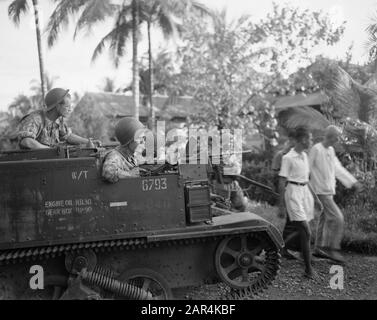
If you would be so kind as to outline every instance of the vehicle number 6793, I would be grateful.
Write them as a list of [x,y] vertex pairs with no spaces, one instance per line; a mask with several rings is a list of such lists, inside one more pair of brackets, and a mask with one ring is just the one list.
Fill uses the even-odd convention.
[[166,190],[167,188],[167,179],[165,178],[156,178],[152,179],[146,179],[142,180],[142,189],[143,191],[160,190]]

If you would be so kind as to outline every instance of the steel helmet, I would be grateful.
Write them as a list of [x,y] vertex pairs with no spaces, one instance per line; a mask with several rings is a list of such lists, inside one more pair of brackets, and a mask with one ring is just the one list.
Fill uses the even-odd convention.
[[67,95],[69,91],[70,90],[59,88],[53,88],[47,93],[44,100],[48,111],[49,110],[50,110],[57,106],[60,102],[62,102]]
[[121,145],[125,145],[129,143],[135,138],[135,134],[136,134],[138,130],[143,129],[145,128],[143,124],[138,120],[134,118],[128,117],[121,119],[117,124],[115,128],[115,133],[116,137],[121,144]]

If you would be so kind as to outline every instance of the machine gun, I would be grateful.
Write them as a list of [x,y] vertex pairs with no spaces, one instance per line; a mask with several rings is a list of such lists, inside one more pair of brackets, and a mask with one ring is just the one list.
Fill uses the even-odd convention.
[[[247,184],[256,186],[270,193],[276,197],[279,197],[280,195],[274,191],[271,187],[240,174],[229,174],[225,175],[224,172],[224,168],[225,166],[222,155],[216,155],[211,157],[212,159],[215,157],[220,158],[219,164],[213,164],[211,160],[211,164],[214,177],[219,183],[223,184],[224,182],[224,178],[228,178],[234,180],[246,182]],[[252,152],[249,150],[245,151],[232,153],[233,154],[246,154]]]

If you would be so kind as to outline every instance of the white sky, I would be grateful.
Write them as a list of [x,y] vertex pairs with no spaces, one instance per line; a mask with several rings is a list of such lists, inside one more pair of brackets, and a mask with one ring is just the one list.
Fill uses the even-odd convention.
[[[61,33],[58,43],[53,49],[47,49],[46,35],[43,35],[45,69],[50,76],[58,77],[55,84],[82,93],[86,91],[96,91],[103,82],[103,78],[107,76],[115,78],[118,85],[124,85],[129,84],[131,77],[131,55],[126,56],[118,69],[114,70],[107,51],[92,65],[90,59],[96,45],[112,26],[112,20],[107,22],[96,28],[89,37],[81,35],[74,42],[72,28]],[[21,22],[20,27],[16,28],[7,16],[7,10],[10,0],[0,0],[0,110],[5,110],[17,94],[30,92],[30,83],[32,79],[39,79],[39,73],[36,40],[32,7],[29,13]],[[364,47],[367,36],[365,30],[371,18],[375,15],[377,7],[377,0],[275,0],[276,3],[291,3],[302,8],[319,9],[331,13],[334,19],[341,21],[347,21],[345,33],[342,41],[334,47],[328,47],[320,48],[319,52],[334,58],[338,57],[343,58],[347,48],[354,42],[354,62],[364,62],[367,58]],[[229,18],[234,18],[243,14],[250,14],[253,18],[258,19],[266,15],[272,8],[272,0],[202,0],[208,7],[220,9],[227,6]],[[52,1],[40,0],[42,20],[44,27],[53,8]],[[161,39],[154,45],[163,47],[166,43]],[[141,48],[143,54],[146,50],[146,45],[142,43]],[[128,50],[132,50],[131,43]]]

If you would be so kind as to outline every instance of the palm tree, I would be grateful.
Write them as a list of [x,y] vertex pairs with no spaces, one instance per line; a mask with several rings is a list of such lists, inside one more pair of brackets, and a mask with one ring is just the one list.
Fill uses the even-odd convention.
[[[192,8],[199,11],[203,14],[209,14],[210,10],[205,6],[196,1],[188,0],[126,0],[120,5],[112,4],[110,0],[101,1],[99,0],[84,0],[80,1],[60,0],[55,0],[59,3],[52,15],[48,27],[49,35],[48,40],[49,46],[53,45],[58,35],[61,26],[68,24],[70,14],[77,13],[80,9],[84,8],[76,26],[75,37],[79,30],[85,27],[91,28],[96,23],[115,12],[116,12],[114,28],[108,34],[104,36],[95,49],[92,58],[92,62],[101,54],[106,44],[109,44],[110,50],[113,56],[115,66],[118,67],[121,58],[125,53],[125,46],[127,41],[132,36],[133,50],[133,75],[132,88],[134,100],[134,116],[139,117],[139,71],[138,46],[140,35],[140,24],[147,21],[149,47],[150,71],[153,59],[151,45],[151,35],[150,33],[152,24],[158,24],[166,37],[168,37],[175,33],[177,24],[176,19],[173,19],[173,13],[177,14],[186,12]],[[153,74],[151,71],[149,87],[153,89]],[[149,101],[152,109],[153,104],[151,95]],[[153,94],[153,90],[150,90],[151,94]]]
[[148,70],[146,71],[148,78],[146,89],[146,91],[148,94],[148,103],[150,110],[150,129],[154,130],[155,116],[153,101],[154,84],[153,71],[152,41],[151,34],[151,30],[152,24],[157,25],[161,29],[163,34],[166,39],[177,34],[177,24],[173,16],[174,3],[168,1],[158,0],[153,1],[143,1],[141,6],[142,6],[141,12],[142,16],[142,20],[146,21],[147,26],[148,44]]
[[175,38],[179,35],[181,26],[177,19],[177,16],[183,16],[191,9],[199,12],[204,16],[212,16],[212,12],[204,5],[196,1],[186,0],[181,1],[173,0],[155,0],[153,1],[142,1],[140,13],[142,20],[146,22],[147,26],[148,44],[148,62],[149,60],[148,76],[149,76],[147,89],[148,95],[148,102],[150,109],[150,124],[152,131],[155,123],[155,114],[153,104],[154,82],[154,73],[152,49],[151,29],[153,25],[158,26],[166,40],[171,37]]
[[90,20],[92,24],[103,21],[109,16],[112,16],[118,6],[114,4],[113,5],[111,0],[82,0],[78,1],[66,0],[54,0],[57,4],[49,19],[49,21],[46,30],[48,34],[48,38],[47,38],[49,49],[55,44],[62,29],[68,26],[70,16],[74,15],[81,11],[77,21],[76,28],[74,34],[74,40],[76,37],[79,30],[86,26],[90,27],[87,22]]
[[140,0],[124,0],[122,4],[113,4],[111,0],[84,0],[80,1],[62,0],[56,0],[58,4],[51,16],[49,22],[47,29],[48,33],[48,44],[51,48],[55,43],[62,26],[68,26],[70,16],[82,10],[76,26],[74,37],[75,38],[79,31],[84,28],[90,28],[95,24],[116,13],[114,28],[102,39],[95,49],[92,58],[93,62],[103,50],[108,41],[110,44],[110,49],[112,52],[115,66],[118,67],[121,58],[125,52],[125,43],[132,34],[133,52],[133,89],[134,105],[133,116],[139,119],[139,77],[138,54],[139,32],[139,7]]
[[139,74],[138,51],[139,36],[138,38],[139,31],[138,28],[139,28],[140,12],[140,0],[132,0],[132,32],[133,54],[133,78],[132,87],[134,103],[134,117],[139,120],[139,104],[140,100],[139,85]]
[[366,29],[367,35],[368,35],[368,39],[366,43],[365,42],[365,47],[369,55],[370,60],[374,63],[374,72],[377,73],[377,16],[373,17],[375,18],[372,18],[369,24]]
[[[39,21],[38,4],[38,0],[32,0],[32,5],[33,3],[35,21],[36,33],[38,52],[39,64],[40,74],[41,88],[42,96],[45,97],[44,76],[44,64],[42,52],[41,34],[40,29]],[[15,0],[8,6],[8,16],[12,19],[16,26],[18,26],[20,22],[20,18],[21,14],[26,13],[29,9],[28,0]]]
[[[160,77],[162,76],[163,79],[155,79],[153,81],[153,90],[161,93],[166,95],[166,90],[167,88],[164,80],[167,77],[171,77],[174,72],[172,69],[174,69],[174,64],[173,53],[166,50],[164,50],[157,53],[156,57],[153,57],[152,66],[152,72]],[[142,57],[139,62],[139,77],[140,81],[139,84],[139,88],[140,94],[149,99],[150,95],[150,71],[149,55],[147,53],[147,57]],[[132,92],[132,81],[130,85],[124,88],[120,89],[120,91],[125,92]],[[147,63],[144,62],[147,61]]]
[[[76,26],[75,37],[79,30],[85,27],[89,28],[94,24],[111,14],[116,10],[115,26],[100,42],[95,49],[92,58],[93,62],[103,50],[106,43],[110,43],[110,49],[113,55],[115,66],[118,67],[121,58],[125,52],[125,44],[132,33],[133,53],[133,75],[132,88],[134,100],[134,116],[139,118],[139,66],[138,57],[139,25],[146,20],[148,29],[149,50],[149,69],[153,71],[152,62],[151,25],[157,22],[166,37],[176,33],[175,21],[172,17],[172,12],[192,7],[204,13],[210,12],[205,6],[200,4],[195,1],[169,1],[165,0],[145,1],[140,0],[124,1],[122,5],[117,5],[113,4],[109,1],[89,0],[78,1],[60,0],[50,19],[48,26],[48,43],[50,47],[54,44],[57,39],[61,26],[68,24],[70,14],[74,14],[84,8],[79,18]],[[154,123],[153,102],[152,100],[153,90],[149,90],[150,94],[149,103],[150,101],[152,123]],[[150,79],[148,87],[153,88],[153,72],[149,72]]]
[[[102,51],[106,42],[110,42],[110,48],[113,54],[115,65],[119,65],[119,60],[125,52],[125,44],[132,33],[133,53],[133,74],[132,89],[134,100],[134,113],[135,117],[139,117],[140,87],[140,69],[138,57],[139,28],[141,23],[145,22],[147,23],[149,63],[149,87],[146,91],[149,93],[150,117],[151,128],[154,122],[153,97],[153,69],[152,64],[153,60],[152,53],[151,28],[152,24],[157,23],[160,27],[165,37],[168,37],[176,33],[176,25],[171,13],[172,5],[172,1],[154,0],[145,1],[139,0],[132,0],[131,5],[124,2],[116,19],[115,26],[100,42],[96,48],[93,54],[92,60],[95,60]],[[88,25],[92,25],[92,21],[88,21]],[[131,10],[131,23],[129,18]]]

